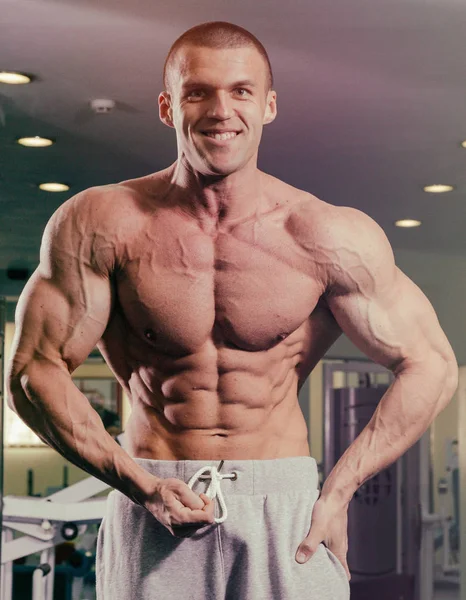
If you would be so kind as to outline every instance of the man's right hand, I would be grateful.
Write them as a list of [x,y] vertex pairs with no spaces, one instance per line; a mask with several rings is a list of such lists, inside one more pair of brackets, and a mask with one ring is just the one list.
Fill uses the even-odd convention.
[[145,508],[173,535],[177,537],[188,537],[193,534],[200,528],[215,522],[215,502],[204,494],[197,495],[185,482],[175,478],[166,479],[158,479],[154,487],[154,492],[147,497],[144,503]]

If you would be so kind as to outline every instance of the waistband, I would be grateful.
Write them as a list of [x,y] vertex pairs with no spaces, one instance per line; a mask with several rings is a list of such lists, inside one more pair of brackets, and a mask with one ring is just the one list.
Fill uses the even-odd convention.
[[[317,464],[314,458],[306,456],[273,459],[253,460],[225,460],[219,470],[221,461],[215,460],[184,460],[174,461],[134,458],[135,462],[155,476],[162,478],[178,478],[188,483],[197,474],[201,474],[204,470],[206,479],[214,466],[219,475],[228,476],[236,474],[236,477],[222,477],[221,483],[223,491],[226,495],[238,494],[247,495],[265,494],[296,491],[310,492],[319,489],[319,484]],[[193,491],[205,492],[205,484],[197,477],[192,486]]]

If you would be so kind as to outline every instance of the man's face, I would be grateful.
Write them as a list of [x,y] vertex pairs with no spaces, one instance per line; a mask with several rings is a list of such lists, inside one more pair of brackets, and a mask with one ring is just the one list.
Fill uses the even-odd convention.
[[[172,80],[171,93],[165,92],[159,95],[160,118],[167,125],[176,129],[179,156],[190,164],[194,170],[206,175],[227,175],[239,170],[252,159],[257,160],[257,154],[264,124],[272,122],[276,115],[276,93],[272,91],[266,93],[267,72],[264,60],[255,48],[213,49],[202,47],[186,46],[178,52],[176,65],[171,74]],[[220,139],[213,137],[216,132],[230,132]]]

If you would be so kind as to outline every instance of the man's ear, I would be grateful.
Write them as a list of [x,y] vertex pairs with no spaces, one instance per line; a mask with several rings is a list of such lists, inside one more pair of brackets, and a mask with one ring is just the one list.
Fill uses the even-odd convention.
[[159,108],[159,117],[162,122],[166,125],[170,127],[174,128],[173,117],[173,111],[171,103],[171,96],[169,92],[165,91],[160,93],[158,98]]
[[274,121],[277,115],[277,104],[276,100],[277,96],[276,92],[274,90],[270,90],[267,95],[267,100],[266,107],[263,124],[265,125],[270,123]]

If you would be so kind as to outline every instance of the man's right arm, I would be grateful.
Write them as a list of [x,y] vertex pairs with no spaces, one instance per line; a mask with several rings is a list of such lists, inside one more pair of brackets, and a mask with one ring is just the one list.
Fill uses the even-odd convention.
[[44,232],[39,266],[26,285],[18,302],[16,314],[16,330],[8,372],[8,404],[40,438],[74,464],[120,491],[140,505],[153,491],[158,478],[149,474],[132,459],[106,431],[100,418],[87,399],[72,382],[71,374],[87,357],[104,332],[110,316],[112,302],[111,273],[114,263],[113,241],[104,232],[109,230],[95,217],[96,211],[102,211],[100,191],[88,190],[67,201],[54,213]]

